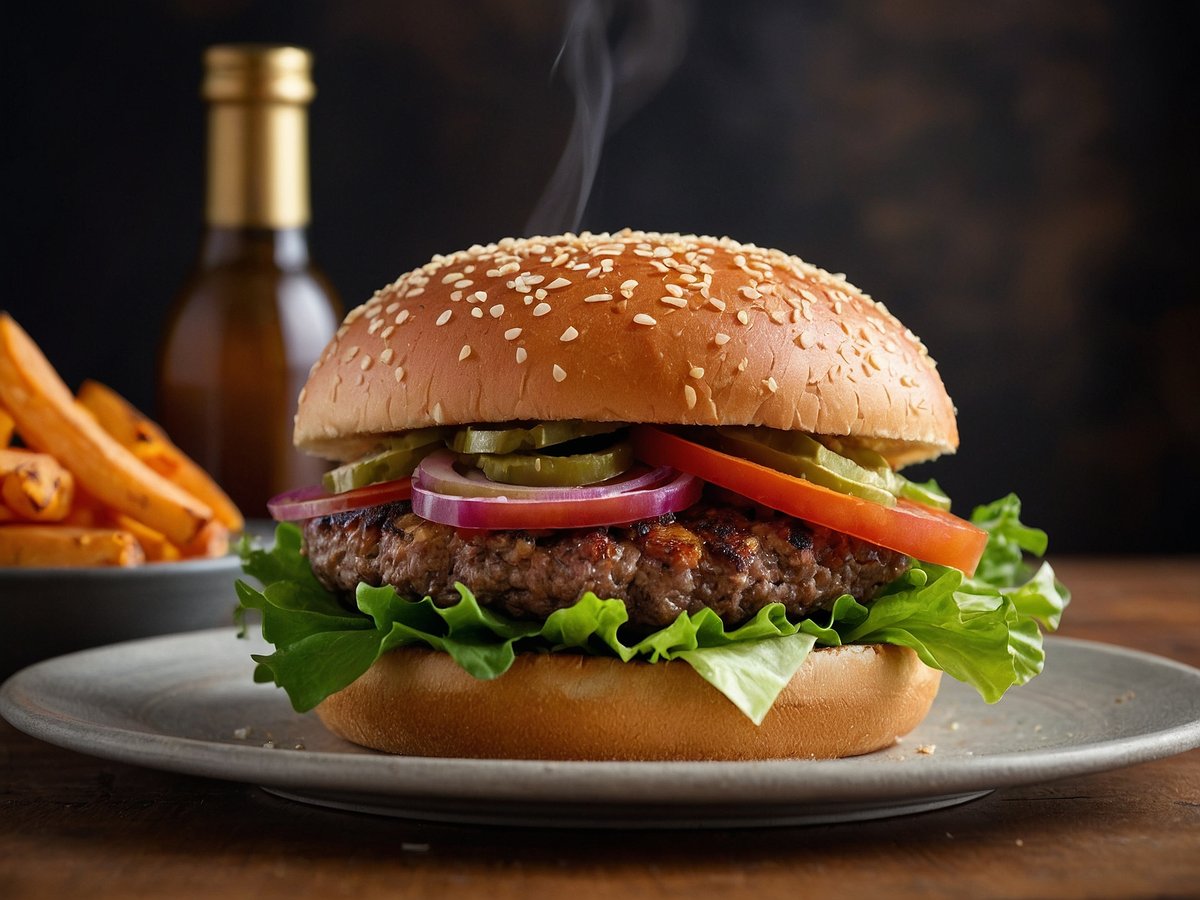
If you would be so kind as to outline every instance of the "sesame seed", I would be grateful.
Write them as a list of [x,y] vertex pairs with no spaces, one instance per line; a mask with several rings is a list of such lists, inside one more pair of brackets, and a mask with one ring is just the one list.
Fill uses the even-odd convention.
[[409,298],[413,297],[418,296],[424,292],[424,287],[417,287],[409,289],[405,292],[404,296]]
[[470,345],[464,344],[459,353],[458,358],[460,362],[466,359],[471,355],[472,349]]
[[343,361],[348,362],[352,361],[358,353],[360,349],[358,346],[350,346],[343,356]]
[[675,284],[668,284],[664,286],[666,291],[673,296],[678,298],[683,296],[684,291],[681,287]]
[[497,277],[504,277],[502,276],[520,271],[520,264],[517,262],[510,262],[500,266],[497,270]]
[[748,324],[749,320],[748,313],[744,309],[738,311],[737,318],[740,323],[744,325]]
[[570,285],[573,283],[565,278],[559,277],[545,286],[547,290],[556,290]]
[[536,286],[545,280],[545,276],[538,274],[532,274],[526,273],[521,276],[525,284],[532,286]]
[[877,350],[872,350],[867,354],[866,361],[871,367],[877,370],[882,370],[882,358]]
[[658,246],[653,249],[653,255],[656,257],[663,258],[672,256],[673,252],[670,248],[663,246]]
[[776,324],[784,324],[787,319],[787,313],[782,310],[772,310],[768,317]]
[[578,330],[573,326],[568,326],[568,328],[564,331],[560,337],[560,341],[565,342],[569,342],[575,340],[579,335]]
[[808,349],[816,343],[817,337],[814,331],[810,330],[804,330],[795,341],[803,349]]
[[570,268],[575,271],[585,271],[591,269],[591,264],[586,262],[583,262],[571,265]]
[[368,334],[374,334],[382,325],[384,320],[380,318],[374,318],[371,322],[368,328]]
[[660,302],[667,305],[678,308],[686,308],[688,304],[686,299],[673,296],[665,296],[660,298]]
[[760,299],[762,298],[762,294],[755,288],[751,286],[743,286],[738,290],[744,297],[751,300]]
[[543,302],[535,306],[531,313],[536,317],[540,317],[545,315],[552,311],[552,307],[547,303]]
[[409,317],[411,311],[404,309],[397,315],[394,321],[396,325],[402,325]]
[[504,312],[504,306],[501,304],[496,304],[491,307],[489,311],[490,315],[494,318],[499,318]]
[[695,407],[697,400],[697,395],[695,389],[690,385],[684,385],[684,391],[685,399],[688,409],[692,409]]
[[487,301],[488,297],[487,293],[481,290],[473,293],[472,296],[472,302],[476,302],[483,303]]
[[504,332],[504,338],[509,341],[514,340],[522,334],[522,329],[519,327],[515,327],[509,329]]
[[613,295],[609,294],[592,294],[584,298],[583,302],[587,303],[606,302],[613,300]]
[[361,360],[360,365],[360,370],[365,371],[371,367],[373,360],[371,356],[367,354],[364,354]]
[[394,356],[394,350],[390,347],[384,349],[379,355],[379,361],[386,365],[390,364]]
[[380,338],[386,341],[391,335],[395,330],[395,325],[389,325],[380,332]]
[[725,311],[726,307],[726,303],[721,299],[713,297],[709,297],[707,302],[719,311]]
[[537,288],[534,293],[534,297],[538,300],[544,300],[548,294],[547,290],[543,288]]
[[778,389],[778,385],[776,381],[773,377],[769,377],[763,382],[770,392],[775,393]]
[[564,251],[557,255],[551,264],[552,267],[557,267],[566,262],[569,258],[569,253]]
[[694,378],[699,379],[703,378],[706,370],[702,367],[696,366],[690,369],[689,375]]
[[519,346],[516,351],[515,357],[518,364],[521,364],[525,362],[527,358],[527,352],[525,348]]
[[737,372],[744,372],[748,364],[748,358],[742,358],[737,367]]
[[464,276],[459,272],[448,272],[441,280],[441,284],[447,284],[459,280]]
[[714,341],[717,346],[723,346],[730,340],[730,336],[727,334],[718,332],[714,337]]
[[620,288],[621,292],[627,291],[631,291],[638,286],[638,281],[634,279],[629,279],[621,283]]
[[443,424],[444,415],[442,407],[440,402],[436,402],[431,411],[431,416],[437,424]]
[[461,302],[463,295],[463,291],[459,290],[451,291],[450,298],[453,302]]
[[553,376],[555,381],[560,383],[566,379],[567,375],[566,371],[562,367],[557,364],[554,364],[552,371]]
[[656,319],[644,313],[640,313],[634,316],[633,321],[639,325],[653,326],[657,324]]
[[440,314],[435,323],[437,326],[441,326],[447,323],[452,316],[452,310],[446,309]]
[[470,312],[471,312],[472,317],[482,319],[484,316],[483,310],[477,306],[471,308]]

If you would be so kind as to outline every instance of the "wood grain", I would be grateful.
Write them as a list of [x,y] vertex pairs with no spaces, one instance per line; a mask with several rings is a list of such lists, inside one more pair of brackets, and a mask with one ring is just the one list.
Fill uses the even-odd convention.
[[[936,897],[1075,897],[1196,896],[1200,891],[1200,751],[1107,773],[998,792],[970,804],[918,816],[824,827],[673,832],[571,831],[434,825],[323,810],[278,799],[250,786],[176,775],[98,760],[45,745],[0,724],[0,897],[81,896],[92,898],[171,896],[280,898],[489,896],[498,900],[552,894],[575,898],[698,897],[793,898],[835,889],[839,896]],[[1062,633],[1147,650],[1200,666],[1200,560],[1069,560],[1056,566],[1075,594]]]

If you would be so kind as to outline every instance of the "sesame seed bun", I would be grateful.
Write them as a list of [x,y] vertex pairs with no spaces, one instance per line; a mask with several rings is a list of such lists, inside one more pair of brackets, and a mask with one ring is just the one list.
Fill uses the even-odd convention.
[[955,451],[958,441],[954,410],[934,363],[919,339],[884,308],[845,280],[784,253],[719,238],[628,231],[507,240],[438,257],[384,288],[350,314],[315,366],[300,399],[294,436],[298,447],[325,458],[347,460],[361,453],[373,436],[437,424],[573,419],[693,425],[744,424],[859,438],[898,466]]
[[352,742],[390,753],[438,757],[621,760],[751,760],[781,758],[831,758],[858,755],[888,747],[928,715],[942,674],[925,666],[910,649],[889,645],[850,645],[814,650],[774,704],[761,725],[756,726],[684,663],[623,663],[611,658],[557,654],[521,654],[507,673],[493,681],[479,681],[462,670],[448,654],[411,647],[385,654],[353,684],[323,701],[316,711],[328,729]]

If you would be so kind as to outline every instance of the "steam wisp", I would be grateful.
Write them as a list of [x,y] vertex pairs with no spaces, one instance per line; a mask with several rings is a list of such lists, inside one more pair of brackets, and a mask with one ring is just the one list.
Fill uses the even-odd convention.
[[603,0],[576,0],[569,7],[562,46],[554,67],[561,68],[575,99],[574,116],[564,151],[544,191],[527,222],[526,234],[552,234],[579,230],[597,172],[606,135],[617,128],[653,94],[676,67],[684,51],[689,14],[685,0],[635,0],[627,5],[624,26],[615,48],[610,47],[609,30],[614,20],[614,4]]

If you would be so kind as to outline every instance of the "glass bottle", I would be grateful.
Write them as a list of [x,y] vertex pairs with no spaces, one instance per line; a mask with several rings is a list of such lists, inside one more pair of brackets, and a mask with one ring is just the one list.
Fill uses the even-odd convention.
[[223,44],[207,50],[202,94],[208,105],[207,187],[204,230],[195,267],[175,301],[160,352],[158,371],[160,421],[178,444],[215,477],[249,518],[266,517],[265,501],[274,494],[318,480],[325,465],[292,449],[291,434],[297,396],[313,363],[339,324],[341,305],[327,279],[310,261],[306,229],[310,221],[307,147],[307,107],[314,94],[309,51],[295,47]]

